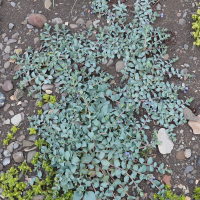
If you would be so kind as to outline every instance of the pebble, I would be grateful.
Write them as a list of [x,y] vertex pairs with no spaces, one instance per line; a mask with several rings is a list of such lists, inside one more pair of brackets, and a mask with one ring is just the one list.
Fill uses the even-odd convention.
[[4,150],[3,155],[6,157],[10,157],[11,155],[11,154],[8,150]]
[[7,147],[7,149],[11,154],[13,151],[14,142],[10,143]]
[[[189,125],[192,129],[194,134],[200,134],[200,121],[198,121],[190,120],[188,123]],[[200,119],[200,115],[199,116],[198,114],[197,119]]]
[[186,44],[184,44],[184,49],[187,50],[188,50],[189,46]]
[[93,22],[92,24],[92,20],[88,20],[86,23],[86,28],[89,29],[90,27],[91,25],[92,27]]
[[9,23],[9,29],[13,29],[14,25],[13,23]]
[[11,123],[16,126],[20,126],[19,125],[22,120],[22,117],[20,113],[11,118]]
[[7,43],[7,44],[11,44],[17,42],[17,40],[15,39],[9,39]]
[[31,26],[33,25],[27,24],[27,28],[29,29],[33,29],[35,27]]
[[177,13],[177,17],[181,17],[181,13]]
[[83,26],[85,23],[84,19],[83,18],[79,18],[76,22],[77,25],[79,25]]
[[13,156],[14,161],[18,163],[25,161],[24,160],[23,152],[16,152],[18,153],[14,153]]
[[188,120],[195,121],[196,122],[200,122],[200,119],[196,116],[194,114],[188,107],[185,107],[183,110],[183,116]]
[[181,25],[185,25],[186,24],[186,20],[184,19],[179,19],[179,24]]
[[5,126],[6,125],[10,124],[10,119],[8,119],[4,121]]
[[107,64],[107,67],[111,66],[114,62],[113,59],[110,59]]
[[27,155],[27,163],[31,163],[32,160],[34,156],[37,152],[36,150],[32,150],[34,151],[29,151]]
[[3,162],[4,167],[5,166],[9,164],[10,164],[10,158],[8,157],[4,159]]
[[184,160],[185,158],[184,151],[182,150],[180,151],[178,151],[176,155],[176,159],[180,160]]
[[2,89],[5,91],[9,91],[13,89],[13,84],[8,80],[3,84]]
[[16,3],[14,2],[12,2],[10,3],[12,7],[15,7],[16,5]]
[[4,63],[4,67],[5,69],[9,68],[10,64],[10,62],[8,61]]
[[17,140],[17,141],[21,142],[26,138],[24,137],[26,136],[22,135],[18,137]]
[[0,43],[0,50],[3,50],[3,45],[4,44]]
[[42,87],[43,92],[44,91],[53,89],[53,85],[49,84],[44,84]]
[[194,180],[190,180],[189,183],[189,184],[193,185],[191,184],[194,184]]
[[49,105],[50,104],[46,103],[42,106],[42,108],[44,111],[49,110]]
[[118,61],[116,64],[116,70],[117,72],[121,72],[121,70],[123,70],[125,68],[124,61]]
[[32,200],[44,200],[45,199],[45,195],[37,195],[33,196]]
[[78,27],[78,25],[76,24],[71,24],[68,26],[72,29],[74,29]]
[[45,22],[46,24],[47,20],[47,19],[44,15],[40,14],[39,14],[34,13],[30,14],[28,18],[28,22],[29,24],[34,26],[38,28],[43,28]]
[[16,39],[19,35],[19,33],[17,32],[11,36],[12,39]]
[[4,50],[4,52],[9,54],[11,50],[11,47],[10,46],[6,46]]
[[63,22],[61,18],[54,18],[53,20],[52,18],[52,23],[55,24],[63,24]]
[[5,102],[5,95],[4,94],[0,92],[0,107],[3,107]]
[[30,141],[34,141],[35,143],[37,135],[31,135],[29,138]]
[[18,143],[14,143],[13,148],[13,149],[17,149],[19,146],[19,144]]
[[164,55],[164,60],[168,60],[169,59],[169,55],[167,54]]
[[6,111],[10,108],[10,104],[7,103],[4,107],[4,111]]
[[197,160],[196,164],[198,165],[196,166],[200,166],[200,156]]
[[158,3],[156,6],[156,8],[159,12],[161,9],[161,4]]
[[184,154],[186,158],[190,158],[191,156],[191,149],[186,149],[184,153]]
[[17,101],[23,97],[24,93],[24,91],[19,89],[15,89],[17,90],[14,92],[14,97],[16,101]]
[[193,171],[194,167],[190,165],[186,167],[184,171],[185,174],[186,172],[186,174],[192,171]]
[[3,166],[0,162],[0,170],[3,170]]
[[29,147],[33,145],[34,145],[34,143],[26,140],[23,140],[23,147]]
[[158,145],[159,152],[162,154],[167,154],[171,153],[172,149],[173,149],[174,145],[172,141],[169,137],[169,136],[166,132],[164,128],[160,128],[162,129],[159,129],[158,134],[158,141],[162,142],[160,143],[162,144]]
[[100,21],[101,20],[95,20],[93,23],[94,27],[97,28],[98,24]]

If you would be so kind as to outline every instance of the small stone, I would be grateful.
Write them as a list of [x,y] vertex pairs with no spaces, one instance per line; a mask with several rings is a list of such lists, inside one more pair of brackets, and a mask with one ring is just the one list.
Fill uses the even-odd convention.
[[186,158],[190,158],[191,156],[191,149],[186,149],[184,153],[184,154]]
[[13,29],[14,25],[13,23],[9,23],[9,29]]
[[164,176],[162,180],[171,187],[171,182],[170,184],[171,178],[171,176],[165,175]]
[[14,161],[18,163],[25,161],[24,160],[23,152],[16,152],[18,153],[14,153],[13,156]]
[[92,24],[92,20],[88,20],[86,23],[86,28],[89,29],[90,27],[91,25],[92,27],[93,22]]
[[184,44],[184,49],[187,50],[188,50],[188,47],[190,47],[186,44]]
[[[196,134],[200,134],[200,121],[199,122],[195,121],[189,121],[188,123],[191,128],[193,129],[193,133]],[[200,115],[199,115],[196,117],[200,120]]]
[[21,114],[20,113],[11,118],[11,123],[16,126],[20,126],[19,125],[22,120]]
[[34,156],[37,152],[36,150],[32,151],[29,151],[27,155],[27,163],[31,163],[32,160]]
[[194,184],[194,180],[190,180],[189,183],[189,184],[193,185],[191,184]]
[[183,150],[179,151],[178,151],[176,155],[176,158],[179,160],[184,160],[185,159],[185,155]]
[[82,27],[85,23],[84,19],[83,18],[79,18],[76,22],[77,25],[82,25]]
[[14,2],[12,2],[10,3],[12,7],[15,7],[16,5],[16,3]]
[[35,143],[37,135],[31,135],[29,138],[30,141],[34,141]]
[[37,44],[39,40],[39,37],[35,37],[37,38],[34,38],[34,44]]
[[185,174],[186,172],[186,174],[192,171],[193,171],[194,167],[190,165],[186,167],[184,171]]
[[156,6],[156,8],[159,12],[161,9],[161,4],[158,3]]
[[164,60],[168,60],[169,59],[169,55],[167,54],[164,55]]
[[17,149],[19,146],[19,144],[18,143],[14,143],[13,148],[13,149]]
[[11,36],[12,39],[16,39],[19,35],[19,33],[17,32]]
[[8,80],[3,84],[2,89],[5,91],[9,91],[13,89],[13,84]]
[[3,170],[3,166],[0,162],[0,170]]
[[24,93],[24,91],[19,89],[16,89],[15,93],[14,91],[14,99],[17,101],[23,97]]
[[179,24],[181,25],[185,25],[186,24],[186,20],[184,19],[179,19]]
[[11,154],[8,150],[4,150],[3,155],[6,157],[10,157],[11,155]]
[[6,46],[6,49],[5,47],[4,52],[9,54],[11,50],[10,46]]
[[3,45],[4,44],[0,43],[0,50],[3,50]]
[[4,159],[3,162],[4,167],[5,166],[9,164],[10,164],[10,158],[8,157]]
[[4,111],[6,111],[10,108],[10,104],[7,103],[4,107]]
[[169,139],[169,135],[166,132],[164,128],[160,128],[162,129],[159,129],[158,134],[158,141],[162,142],[159,146],[158,144],[158,148],[161,154],[167,154],[171,153],[172,149],[173,149],[174,145],[170,138]]
[[43,28],[45,22],[46,24],[47,20],[47,19],[44,15],[40,14],[39,14],[34,13],[30,14],[28,18],[28,22],[29,24],[34,26],[38,28]]
[[33,29],[35,27],[31,26],[33,25],[27,24],[27,28],[29,29]]
[[177,17],[181,17],[181,13],[177,13]]
[[43,92],[44,91],[53,89],[53,85],[49,84],[44,84],[42,87]]
[[4,125],[5,123],[6,125],[10,124],[10,119],[8,119],[4,121]]
[[68,26],[72,29],[74,29],[78,27],[78,25],[76,24],[71,24]]
[[33,145],[34,145],[34,143],[26,140],[23,140],[23,147],[29,147]]
[[116,64],[116,70],[117,72],[121,72],[122,69],[123,71],[125,67],[124,62],[125,61],[118,61]]
[[196,115],[195,117],[194,113],[187,107],[186,106],[183,110],[183,115],[186,119],[191,121],[200,122],[200,117],[199,119]]
[[50,104],[46,103],[42,106],[42,108],[44,111],[49,110],[49,105]]
[[5,102],[5,95],[4,94],[0,92],[0,107],[3,107]]
[[114,62],[113,59],[110,59],[107,64],[107,67],[111,66],[113,63]]
[[14,142],[10,143],[7,147],[7,149],[11,154],[13,151]]
[[9,68],[10,64],[10,62],[8,61],[4,63],[4,67],[5,69]]
[[17,141],[21,142],[26,138],[24,137],[26,136],[22,135],[18,137],[17,140]]
[[15,39],[9,39],[7,43],[7,44],[11,44],[17,42],[17,40]]
[[55,24],[63,24],[63,22],[61,18],[54,18],[53,20],[52,18],[52,23]]
[[200,166],[200,156],[197,160],[196,164],[198,165],[196,166]]
[[45,94],[49,94],[49,95],[53,93],[51,92],[53,91],[49,90],[44,91],[47,93]]
[[100,21],[101,20],[95,20],[93,23],[94,27],[97,28],[98,24]]
[[45,195],[37,195],[33,196],[33,199],[31,200],[44,200],[45,199]]

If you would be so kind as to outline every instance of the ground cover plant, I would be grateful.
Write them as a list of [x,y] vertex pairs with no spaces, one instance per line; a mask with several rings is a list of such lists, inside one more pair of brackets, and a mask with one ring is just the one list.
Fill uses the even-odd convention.
[[200,9],[198,9],[196,14],[192,15],[192,17],[195,22],[192,23],[193,26],[192,27],[194,30],[193,35],[196,41],[195,40],[194,45],[199,46],[200,46]]
[[[158,143],[156,136],[158,130],[150,130],[151,141],[148,140],[147,132],[150,128],[149,123],[155,121],[158,126],[166,128],[171,137],[175,140],[174,128],[178,125],[185,122],[182,112],[184,106],[189,104],[192,99],[182,100],[178,99],[178,91],[185,88],[170,83],[164,78],[175,76],[181,78],[183,74],[171,66],[176,59],[164,61],[163,56],[166,52],[167,48],[163,43],[169,36],[166,29],[154,29],[151,24],[159,15],[153,12],[150,5],[155,1],[143,0],[137,0],[134,5],[133,19],[130,23],[126,22],[127,7],[123,4],[119,3],[110,8],[105,0],[97,0],[92,2],[93,11],[107,16],[108,26],[105,30],[100,28],[95,42],[88,39],[92,34],[93,26],[85,33],[71,35],[64,24],[61,29],[56,25],[52,34],[50,25],[45,24],[45,31],[41,36],[43,42],[43,51],[39,52],[30,49],[24,57],[12,57],[18,59],[18,64],[23,65],[23,69],[18,72],[15,78],[23,77],[20,87],[34,79],[36,84],[32,92],[36,92],[39,98],[49,103],[50,110],[42,112],[31,118],[30,133],[40,135],[44,140],[37,143],[41,148],[41,154],[37,154],[38,159],[34,159],[35,168],[38,172],[38,177],[42,178],[41,168],[43,165],[40,159],[45,160],[57,171],[54,180],[53,190],[55,199],[61,191],[66,194],[71,190],[75,191],[73,199],[78,200],[83,197],[88,200],[113,198],[117,200],[123,198],[136,199],[129,191],[129,187],[133,185],[136,192],[142,197],[144,193],[140,187],[140,183],[147,180],[151,181],[151,186],[158,189],[158,195],[164,196],[166,191],[163,185],[153,175],[154,171],[162,173],[170,172],[163,164],[159,165],[150,157],[145,157],[143,152],[151,148],[155,148]],[[123,75],[121,80],[122,86],[112,91],[109,82],[112,76],[102,71],[99,65],[106,59],[123,60],[125,67],[121,72]],[[50,84],[55,81],[60,84],[60,92],[66,92],[68,97],[62,97],[60,101],[53,100],[49,102],[49,97],[43,97],[41,88],[43,84]],[[144,114],[141,118],[139,114],[142,110]]]

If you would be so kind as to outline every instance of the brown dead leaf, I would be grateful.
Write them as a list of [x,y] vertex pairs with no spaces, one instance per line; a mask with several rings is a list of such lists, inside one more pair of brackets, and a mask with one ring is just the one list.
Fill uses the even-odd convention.
[[9,62],[11,63],[15,63],[17,61],[14,59],[10,59]]

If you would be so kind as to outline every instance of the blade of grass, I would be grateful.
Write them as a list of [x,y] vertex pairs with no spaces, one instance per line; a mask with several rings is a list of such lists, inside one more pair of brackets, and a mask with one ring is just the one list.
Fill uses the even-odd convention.
[[73,9],[76,4],[77,0],[76,0],[70,12],[71,13]]

